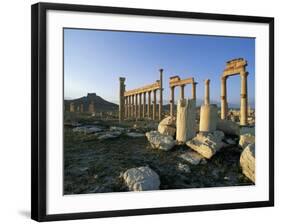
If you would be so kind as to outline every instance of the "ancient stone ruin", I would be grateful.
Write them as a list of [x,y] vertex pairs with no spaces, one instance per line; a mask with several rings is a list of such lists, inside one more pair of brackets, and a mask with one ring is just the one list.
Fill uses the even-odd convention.
[[[159,121],[162,119],[163,95],[163,69],[160,69],[160,79],[153,83],[139,88],[126,91],[125,80],[124,76],[119,78],[120,85],[119,90],[119,120],[120,122],[128,118],[140,119],[143,118],[149,118],[155,121],[157,116]],[[159,105],[157,102],[157,92],[159,92]],[[151,96],[153,93],[153,101],[151,102]],[[152,116],[151,113],[151,104],[152,102]],[[146,100],[148,96],[148,104]],[[157,111],[157,104],[158,106],[158,114]]]

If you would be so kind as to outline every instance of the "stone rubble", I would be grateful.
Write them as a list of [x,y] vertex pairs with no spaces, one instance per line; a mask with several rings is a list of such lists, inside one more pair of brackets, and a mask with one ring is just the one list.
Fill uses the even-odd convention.
[[243,174],[247,177],[253,182],[255,183],[255,144],[249,144],[243,151],[241,154],[240,161],[240,165],[242,169]]
[[166,151],[170,150],[171,149],[175,146],[175,141],[172,136],[162,134],[157,131],[151,131],[146,133],[146,136],[152,147],[152,148],[156,149],[160,149]]
[[159,123],[158,128],[158,132],[165,135],[169,135],[173,137],[175,135],[176,131],[175,119],[171,116],[169,116],[165,118]]
[[147,166],[142,166],[144,167],[131,168],[124,172],[122,176],[124,181],[131,192],[132,191],[139,191],[154,190],[158,190],[160,185],[160,181],[159,177],[157,173]]

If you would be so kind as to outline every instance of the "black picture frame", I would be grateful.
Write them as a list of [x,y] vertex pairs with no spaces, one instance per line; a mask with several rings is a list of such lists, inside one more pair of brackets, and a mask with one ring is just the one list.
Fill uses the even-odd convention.
[[[95,6],[67,4],[45,3],[32,4],[31,23],[32,28],[31,32],[32,40],[31,56],[32,62],[31,66],[32,86],[31,93],[32,97],[31,114],[32,127],[31,182],[31,218],[38,221],[70,220],[77,219],[125,216],[170,213],[230,209],[262,207],[274,206],[274,18],[266,17],[261,17],[219,14],[202,13],[144,9]],[[236,203],[214,204],[190,206],[166,207],[139,209],[93,212],[60,214],[54,214],[50,215],[46,214],[46,129],[47,125],[46,116],[46,34],[46,14],[47,10],[57,10],[81,12],[97,12],[104,13],[163,17],[186,18],[225,21],[250,22],[269,24],[269,120],[269,195],[269,201],[263,201]]]

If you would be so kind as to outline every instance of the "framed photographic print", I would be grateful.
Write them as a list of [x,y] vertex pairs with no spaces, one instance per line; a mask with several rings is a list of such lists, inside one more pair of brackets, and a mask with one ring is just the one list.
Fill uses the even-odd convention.
[[273,206],[274,200],[274,18],[262,17],[126,8],[45,3],[39,3],[32,6],[32,220],[44,221],[138,215]]

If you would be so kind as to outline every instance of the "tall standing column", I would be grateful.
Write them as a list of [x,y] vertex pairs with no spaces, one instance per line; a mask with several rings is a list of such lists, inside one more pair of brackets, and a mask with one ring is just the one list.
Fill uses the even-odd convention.
[[196,86],[198,83],[197,82],[193,82],[192,85],[192,99],[195,99],[196,101]]
[[156,90],[153,90],[153,114],[152,119],[155,120],[156,120],[156,104],[157,106],[156,101]]
[[127,99],[128,106],[127,104],[127,112],[128,110],[127,114],[128,112],[127,117],[130,118],[131,116],[131,96],[127,96],[128,101]]
[[148,118],[151,118],[151,91],[149,91],[148,94],[148,101],[147,114]]
[[125,79],[124,77],[120,77],[119,80],[120,84],[119,89],[119,122],[123,121],[124,119],[124,113],[125,101],[124,97],[125,87]]
[[180,95],[180,99],[184,99],[184,89],[185,85],[181,85],[180,87],[181,87]]
[[247,77],[248,73],[244,71],[240,73],[241,79],[241,88],[240,109],[240,125],[247,125],[248,115],[248,107],[247,90]]
[[124,103],[125,101],[124,106],[124,118],[127,118],[128,114],[128,103],[126,95],[124,98]]
[[174,87],[170,87],[170,116],[174,116],[174,88],[176,87],[172,86]]
[[162,117],[163,100],[163,69],[158,70],[160,71],[160,94],[159,98],[160,96],[159,101],[159,121],[161,121]]
[[139,101],[138,114],[138,118],[141,118],[141,114],[142,110],[141,111],[142,107],[142,93],[139,93]]
[[226,119],[227,113],[227,98],[226,81],[227,77],[222,77],[221,80],[221,118],[222,120]]
[[209,93],[210,89],[209,86],[210,80],[208,79],[206,80],[205,81],[205,90],[204,103],[205,105],[209,105],[210,103],[210,97]]
[[71,102],[70,105],[70,112],[75,112],[75,106],[73,102]]
[[138,102],[138,94],[135,94],[135,117],[137,120],[138,116],[138,105],[139,107]]
[[147,116],[146,115],[146,92],[144,92],[143,95],[143,117]]

